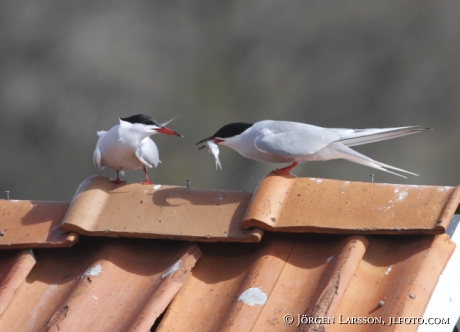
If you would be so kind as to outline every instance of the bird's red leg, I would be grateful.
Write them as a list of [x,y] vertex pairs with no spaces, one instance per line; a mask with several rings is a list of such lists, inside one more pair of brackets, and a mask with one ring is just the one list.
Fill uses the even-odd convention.
[[127,181],[122,181],[119,176],[119,172],[120,171],[116,170],[117,178],[115,180],[111,180],[109,181],[115,184],[121,184],[126,182]]
[[145,166],[143,169],[145,176],[146,180],[145,182],[141,182],[141,184],[148,185],[153,183],[149,180],[147,170]]
[[298,163],[296,160],[294,163],[284,168],[278,169],[277,169],[271,172],[277,175],[285,175],[289,174],[292,169],[298,165]]

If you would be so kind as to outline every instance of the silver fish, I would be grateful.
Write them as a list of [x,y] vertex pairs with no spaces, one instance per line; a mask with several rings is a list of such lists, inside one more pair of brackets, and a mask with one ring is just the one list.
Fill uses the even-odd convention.
[[218,168],[222,169],[220,161],[218,156],[219,154],[219,149],[217,145],[211,140],[209,140],[205,142],[205,144],[208,150],[214,157],[216,165],[216,171]]

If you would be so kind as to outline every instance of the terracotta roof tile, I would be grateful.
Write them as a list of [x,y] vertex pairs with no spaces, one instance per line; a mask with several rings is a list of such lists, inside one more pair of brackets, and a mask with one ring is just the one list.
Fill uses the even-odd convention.
[[[437,283],[424,314],[424,319],[437,318],[450,318],[452,324],[442,326],[438,325],[436,328],[436,332],[450,332],[454,331],[453,325],[457,324],[457,331],[460,326],[460,321],[456,321],[460,316],[460,248],[457,243],[460,243],[460,229],[451,233],[451,241],[457,244],[454,252],[450,259],[448,264],[444,270]],[[419,327],[418,332],[432,332],[434,329],[432,325],[424,324]],[[460,215],[456,213],[455,218],[449,227],[458,226],[458,222],[460,221]]]
[[[394,231],[391,220],[399,227],[431,232],[444,230],[458,207],[460,191],[452,187],[424,187],[354,183],[321,179],[296,179],[269,177],[263,180],[254,197],[247,193],[190,189],[169,186],[113,185],[103,177],[92,177],[81,184],[65,217],[62,229],[93,235],[81,236],[78,244],[70,248],[34,249],[35,257],[30,250],[7,250],[0,257],[0,331],[79,331],[83,330],[132,331],[136,330],[181,331],[309,331],[325,329],[329,331],[356,331],[356,324],[339,324],[351,317],[381,317],[386,324],[389,317],[422,317],[441,273],[448,262],[450,267],[456,262],[448,261],[456,245],[446,235],[397,235],[283,234],[278,231],[305,231],[310,228],[291,228],[300,220],[314,220],[322,231],[341,232],[361,230],[377,222],[383,232]],[[59,227],[69,203],[19,201],[0,201],[5,237],[11,237],[4,247],[52,244],[56,235],[62,236]],[[209,243],[209,241],[260,241],[263,231],[253,229],[245,233],[239,228],[246,212],[251,218],[243,222],[258,220],[262,228],[275,217],[275,232],[266,234],[260,243]],[[298,315],[334,318],[335,324],[297,324]],[[154,239],[118,239],[119,236],[180,238],[201,241],[197,243]],[[388,325],[360,325],[360,332],[388,330]],[[418,325],[393,325],[393,331],[415,331]],[[28,244],[29,232],[39,226],[35,240]],[[294,315],[294,324],[286,324],[282,318],[288,314]],[[377,210],[385,202],[389,211]],[[451,279],[460,274],[459,269],[453,270]],[[337,215],[336,207],[349,210]],[[457,235],[452,222],[450,234]],[[421,226],[413,226],[417,219]],[[301,219],[295,213],[304,214]]]
[[14,200],[0,200],[0,249],[28,248],[45,247],[68,247],[77,242],[79,236],[74,233],[64,234],[60,229],[60,225],[69,205],[69,202],[55,202],[33,201],[24,200],[20,201]]
[[190,274],[191,269],[202,254],[196,244],[175,242],[111,239],[96,239],[94,243],[76,246],[66,249],[36,250],[37,264],[16,293],[0,320],[0,331],[106,331],[149,330],[155,320],[165,309]]
[[14,250],[12,251],[2,252],[0,259],[0,317],[16,292],[20,286],[32,269],[36,262],[31,250]]
[[95,236],[150,238],[161,238],[206,241],[259,242],[264,232],[258,229],[244,231],[240,227],[241,221],[252,196],[250,193],[230,191],[188,189],[183,187],[165,186],[156,186],[136,184],[117,185],[110,182],[103,176],[93,176],[84,181],[79,187],[61,227],[65,231],[74,231],[80,234]]
[[460,187],[422,186],[352,182],[326,179],[280,177],[282,176],[269,175],[262,180],[257,189],[242,223],[242,228],[247,229],[255,227],[271,231],[294,232],[359,233],[373,234],[412,233],[422,233],[435,234],[444,233],[450,222],[460,202]]
[[[188,279],[169,307],[157,331],[293,331],[297,331],[297,315],[315,315],[337,319],[335,324],[327,326],[327,331],[354,331],[357,325],[343,325],[338,323],[340,318],[345,321],[347,317],[382,317],[387,323],[390,316],[422,316],[437,280],[455,247],[446,235],[432,236],[377,238],[373,237],[320,235],[286,236],[267,235],[260,245],[241,245],[237,250],[235,245],[202,245],[203,257],[192,272],[192,277]],[[283,317],[289,313],[296,318],[295,324],[284,324]],[[376,325],[361,325],[359,331],[376,331]],[[406,331],[415,331],[418,325],[402,325],[400,329]],[[302,326],[306,331],[322,328],[311,324]],[[378,307],[380,300],[384,305]]]

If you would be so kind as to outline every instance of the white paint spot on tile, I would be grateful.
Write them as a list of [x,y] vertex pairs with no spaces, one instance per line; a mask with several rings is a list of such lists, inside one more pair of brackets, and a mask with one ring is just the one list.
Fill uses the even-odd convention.
[[392,268],[392,265],[390,265],[385,272],[385,275],[387,275],[391,272]]
[[399,191],[399,189],[395,189],[394,192],[394,193],[398,193]]
[[246,290],[241,294],[237,300],[251,306],[262,305],[266,304],[267,299],[266,294],[261,290],[261,286],[257,288],[250,288]]
[[181,260],[178,261],[174,264],[162,275],[162,279],[166,277],[172,273],[180,269]]
[[155,185],[154,184],[153,189],[156,190],[160,189],[162,185],[158,184],[159,185]]
[[36,206],[36,204],[31,204],[31,208],[37,207]]
[[398,196],[398,201],[402,201],[403,200],[407,197],[408,193],[407,191],[403,191],[399,193]]
[[92,295],[92,298],[96,300],[98,299],[98,297],[94,295]]
[[9,200],[12,202],[19,202],[19,200]]
[[102,271],[102,266],[100,264],[96,264],[96,265],[89,269],[85,271],[81,278],[88,276],[99,276]]
[[319,179],[315,181],[318,185],[319,184],[323,181],[320,179]]
[[327,260],[326,258],[326,263],[328,263],[332,260],[334,256],[329,257]]

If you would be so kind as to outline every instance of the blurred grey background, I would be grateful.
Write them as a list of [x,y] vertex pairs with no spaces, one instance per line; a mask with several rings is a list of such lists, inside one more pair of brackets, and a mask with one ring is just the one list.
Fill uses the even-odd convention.
[[[229,122],[253,122],[264,119],[291,120],[327,127],[363,128],[420,125],[432,127],[434,131],[355,148],[376,160],[420,174],[405,179],[344,161],[302,163],[294,172],[298,176],[370,181],[370,174],[375,172],[376,182],[457,186],[460,182],[459,126],[460,117],[460,1],[361,0],[227,1],[194,0],[180,1],[41,1],[0,1],[0,191],[10,190],[11,199],[70,200],[79,184],[94,173],[115,177],[113,170],[97,171],[91,162],[98,130],[106,130],[118,123],[118,118],[140,113],[150,114],[160,122],[181,115],[168,126],[184,135],[183,139],[162,135],[154,136],[163,163],[149,172],[152,182],[161,184],[184,185],[189,177],[193,188],[201,188],[253,191],[262,177],[277,166],[248,160],[226,147],[220,149],[223,171],[216,171],[213,157],[204,150],[197,152],[194,144]],[[140,169],[124,176],[127,181],[143,181],[143,173]]]

